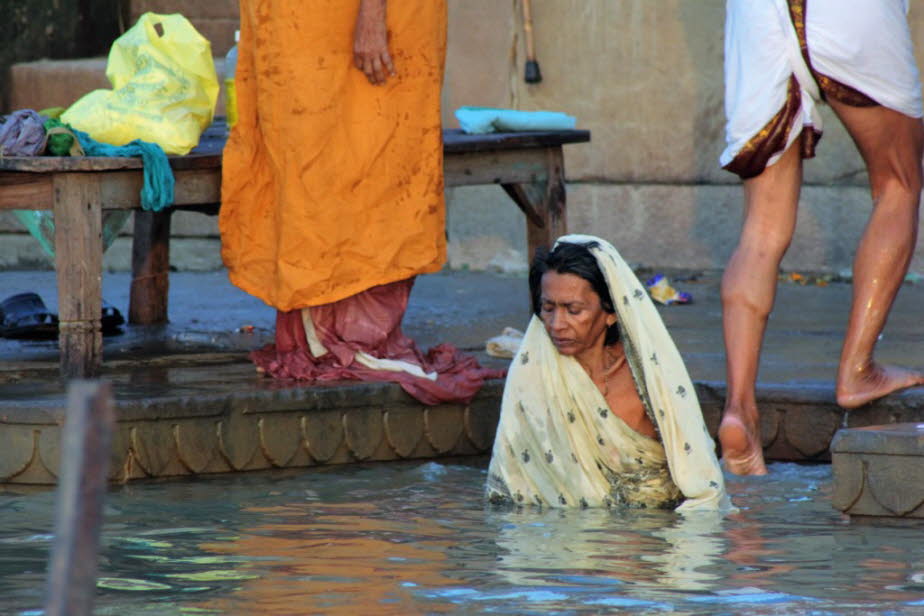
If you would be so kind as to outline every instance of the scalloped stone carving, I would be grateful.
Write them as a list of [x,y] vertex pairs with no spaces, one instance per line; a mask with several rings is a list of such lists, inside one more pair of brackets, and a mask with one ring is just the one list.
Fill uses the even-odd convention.
[[859,456],[846,454],[832,455],[832,470],[834,477],[832,493],[832,505],[837,509],[846,513],[855,505],[862,495],[865,471],[863,463]]
[[300,422],[301,432],[305,447],[314,460],[321,462],[326,462],[332,458],[339,448],[344,438],[344,433],[340,411],[315,411],[301,417]]
[[424,412],[424,431],[431,446],[439,453],[446,453],[453,449],[458,441],[463,429],[463,407],[458,407],[442,406],[438,407],[428,407]]
[[36,456],[38,445],[38,436],[39,430],[29,425],[12,425],[6,424],[3,430],[3,445],[0,451],[0,477],[4,480],[10,480],[25,471]]
[[54,480],[58,478],[61,462],[62,438],[63,434],[62,430],[57,426],[48,425],[43,427],[37,437],[37,442],[39,458],[43,467]]
[[172,425],[158,422],[146,422],[142,424],[133,426],[130,432],[130,439],[131,447],[135,455],[135,461],[147,476],[162,476],[170,463],[176,459],[176,453]]
[[423,428],[424,422],[422,409],[417,408],[406,408],[402,409],[394,409],[386,411],[383,418],[386,438],[390,446],[399,457],[405,458],[413,454],[423,435]]
[[897,516],[906,516],[924,503],[924,458],[908,456],[864,456],[866,466],[865,483],[875,500],[886,509]]
[[465,434],[475,447],[481,452],[485,452],[489,450],[493,443],[499,419],[500,410],[499,405],[495,404],[466,407],[464,411],[464,422]]
[[384,432],[382,413],[381,409],[362,408],[364,409],[352,409],[344,412],[343,417],[344,434],[348,448],[353,456],[358,460],[366,460],[372,456],[383,440]]
[[130,453],[131,444],[130,439],[130,429],[127,425],[116,422],[113,428],[111,439],[111,454],[109,464],[109,476],[111,480],[118,480],[123,481],[128,478],[123,476],[123,470],[127,463]]
[[261,417],[258,421],[261,448],[264,455],[274,467],[285,467],[293,459],[301,444],[301,424],[300,417],[290,414],[274,413]]
[[218,453],[215,433],[207,422],[189,421],[175,424],[173,428],[174,441],[179,461],[190,473],[198,474],[207,471],[214,458]]
[[239,410],[233,410],[230,415],[216,424],[219,452],[231,468],[235,470],[252,470],[251,466],[259,448],[259,438],[256,418],[245,414]]
[[762,413],[760,417],[761,428],[762,446],[765,450],[773,446],[778,437],[781,427],[785,417],[785,411],[778,409],[774,409],[774,411],[769,413]]
[[829,410],[814,409],[814,412],[787,412],[783,428],[787,442],[798,452],[808,458],[814,458],[827,451],[830,442],[841,423],[842,417],[840,412]]

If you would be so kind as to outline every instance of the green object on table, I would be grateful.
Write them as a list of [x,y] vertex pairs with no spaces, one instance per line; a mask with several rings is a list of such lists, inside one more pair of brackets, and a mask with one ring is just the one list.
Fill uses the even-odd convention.
[[46,131],[47,138],[46,145],[46,150],[50,155],[57,156],[74,156],[83,155],[83,150],[76,136],[70,126],[57,119],[50,119],[45,121],[43,125]]

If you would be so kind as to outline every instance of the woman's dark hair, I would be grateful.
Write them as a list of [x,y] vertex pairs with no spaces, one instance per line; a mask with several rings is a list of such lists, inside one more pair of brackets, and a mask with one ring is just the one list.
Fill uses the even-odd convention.
[[[560,243],[550,252],[543,248],[538,249],[529,271],[529,282],[533,312],[539,316],[541,308],[541,278],[551,270],[561,274],[573,274],[587,281],[600,299],[603,310],[610,314],[615,313],[608,286],[595,258],[589,249],[599,246],[594,242],[586,244]],[[608,347],[619,340],[619,327],[615,323],[608,328],[604,342]]]

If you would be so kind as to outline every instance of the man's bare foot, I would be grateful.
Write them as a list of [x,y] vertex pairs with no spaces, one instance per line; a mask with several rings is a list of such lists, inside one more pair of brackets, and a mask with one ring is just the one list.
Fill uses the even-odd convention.
[[896,391],[924,384],[924,374],[894,366],[883,365],[873,362],[865,369],[846,376],[839,376],[836,391],[837,402],[842,408],[853,409]]
[[735,414],[726,411],[722,419],[718,433],[722,454],[722,460],[729,472],[739,475],[766,475],[767,471],[763,457],[763,453],[758,430],[756,426],[750,429],[742,418]]

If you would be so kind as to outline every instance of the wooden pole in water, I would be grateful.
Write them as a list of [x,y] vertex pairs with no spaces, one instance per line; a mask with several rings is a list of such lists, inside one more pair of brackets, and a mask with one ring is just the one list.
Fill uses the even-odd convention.
[[59,473],[55,526],[55,536],[50,562],[45,611],[46,616],[83,616],[91,614],[96,587],[98,544],[109,472],[111,437],[115,419],[111,384],[89,381],[72,381],[69,386],[66,420],[63,430],[61,465]]
[[533,35],[533,27],[531,13],[531,0],[522,0],[523,17],[526,49],[525,82],[530,83],[537,83],[542,81],[542,76],[536,56]]

